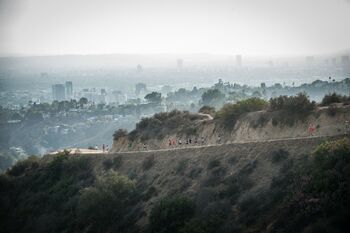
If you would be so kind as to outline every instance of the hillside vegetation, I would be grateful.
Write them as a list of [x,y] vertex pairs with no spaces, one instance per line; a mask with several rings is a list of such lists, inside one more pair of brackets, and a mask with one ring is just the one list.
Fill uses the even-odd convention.
[[[169,140],[174,141],[178,147],[181,139],[183,145],[186,140],[199,141],[202,143],[195,145],[210,144],[217,144],[219,137],[221,143],[230,142],[239,142],[255,140],[264,140],[284,138],[302,137],[309,136],[308,129],[310,125],[316,129],[315,135],[338,135],[344,133],[344,125],[350,110],[349,106],[333,106],[334,101],[342,101],[347,98],[334,94],[326,95],[319,106],[308,98],[305,94],[301,93],[294,96],[281,96],[272,98],[268,101],[257,98],[251,98],[233,103],[226,104],[220,109],[215,112],[215,108],[208,106],[204,106],[200,109],[199,114],[179,111],[174,111],[166,113],[160,113],[148,118],[144,118],[137,124],[135,129],[129,133],[122,130],[117,130],[114,136],[114,141],[112,151],[130,151],[150,149],[162,149],[169,148]],[[172,143],[172,147],[176,146]]]
[[42,159],[32,157],[17,164],[0,177],[0,232],[168,232],[191,233],[196,232],[244,232],[348,232],[350,212],[350,139],[346,138],[328,140],[317,138],[267,143],[251,143],[159,152],[109,155],[71,156],[64,152],[54,156],[47,156]]

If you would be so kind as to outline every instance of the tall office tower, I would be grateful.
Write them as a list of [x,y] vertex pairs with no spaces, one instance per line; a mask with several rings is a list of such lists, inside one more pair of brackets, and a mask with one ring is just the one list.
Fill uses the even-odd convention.
[[242,67],[242,55],[236,55],[236,66],[238,67]]
[[63,84],[54,84],[52,87],[52,91],[54,101],[55,100],[61,101],[65,100],[65,85]]
[[135,94],[138,95],[147,91],[147,87],[146,84],[142,83],[137,83],[135,86]]
[[143,71],[143,67],[139,64],[137,66],[137,70],[138,72],[142,72]]
[[69,98],[73,97],[73,86],[72,81],[67,81],[65,82],[66,94],[67,98]]
[[177,62],[177,67],[178,69],[182,69],[183,67],[183,59],[178,59]]

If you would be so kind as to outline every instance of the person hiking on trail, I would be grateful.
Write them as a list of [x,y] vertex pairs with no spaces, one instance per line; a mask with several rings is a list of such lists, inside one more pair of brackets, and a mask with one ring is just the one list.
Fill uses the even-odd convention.
[[192,144],[192,139],[190,137],[189,142],[189,144]]
[[181,138],[180,138],[178,143],[181,147],[182,143]]
[[194,142],[196,145],[198,142],[197,137],[195,137]]
[[102,147],[103,152],[105,152],[105,144],[103,144]]
[[316,130],[314,126],[310,123],[308,129],[309,136],[313,136]]
[[146,144],[144,142],[143,147],[143,149],[146,150]]
[[169,147],[171,147],[172,143],[171,139],[169,139]]
[[173,138],[172,143],[175,147],[176,143],[176,140],[174,139]]
[[187,138],[186,140],[186,144],[187,146],[189,142]]

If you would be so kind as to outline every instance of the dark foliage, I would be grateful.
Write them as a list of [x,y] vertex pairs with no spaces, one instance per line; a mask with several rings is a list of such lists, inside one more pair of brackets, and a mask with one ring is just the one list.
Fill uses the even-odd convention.
[[128,135],[127,130],[122,129],[118,129],[113,135],[113,140],[116,141],[120,138],[126,137]]
[[271,159],[272,163],[278,163],[288,158],[289,154],[289,152],[283,149],[278,149],[280,150],[274,151],[271,153]]
[[204,105],[213,106],[220,104],[224,99],[225,97],[225,95],[217,89],[210,89],[208,90],[202,94],[202,102]]
[[337,94],[335,92],[331,94],[326,94],[323,98],[321,104],[323,106],[328,106],[335,103],[346,103],[346,104],[350,102],[350,97],[344,96]]
[[155,163],[155,161],[154,156],[150,156],[146,158],[145,158],[142,163],[142,166],[143,170],[148,170],[153,167],[153,166]]
[[121,167],[123,161],[123,157],[121,156],[117,156],[119,157],[116,157],[112,159],[107,159],[103,161],[103,165],[106,170],[113,168],[113,169],[117,169]]
[[151,117],[147,118],[143,118],[140,122],[136,124],[136,129],[128,135],[129,140],[134,141],[138,137],[144,141],[151,138],[155,138],[162,139],[165,135],[173,133],[182,133],[189,136],[197,135],[197,128],[193,126],[195,121],[203,119],[204,117],[197,114],[193,114],[186,111],[181,111],[175,110],[170,112],[164,112],[158,113]]
[[217,112],[216,117],[218,119],[222,121],[225,126],[229,129],[232,129],[234,126],[239,117],[244,114],[250,112],[259,111],[265,109],[268,105],[268,103],[264,100],[257,98],[251,98],[244,100],[240,101],[235,104],[226,104]]
[[301,120],[305,120],[307,116],[309,116],[311,112],[315,109],[316,105],[314,101],[311,102],[306,94],[302,93],[297,94],[299,95],[293,96],[281,96],[274,98],[270,98],[270,103],[269,110],[276,112],[272,120],[273,125],[277,125],[278,123],[285,124],[292,126],[296,121]]
[[180,229],[184,227],[185,223],[191,219],[194,215],[195,211],[195,204],[189,199],[182,197],[176,196],[178,197],[171,197],[163,199],[152,208],[149,219],[150,228],[150,232],[159,233],[173,233],[180,232]]
[[215,108],[210,106],[204,105],[206,106],[201,107],[198,112],[201,113],[205,114],[209,114],[213,116],[215,115]]

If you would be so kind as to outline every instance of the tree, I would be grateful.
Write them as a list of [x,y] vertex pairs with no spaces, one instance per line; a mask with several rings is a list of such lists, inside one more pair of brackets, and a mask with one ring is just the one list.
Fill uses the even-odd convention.
[[268,104],[268,102],[264,100],[257,98],[252,98],[241,101],[240,101],[235,104],[226,104],[217,112],[216,117],[216,118],[221,119],[228,128],[232,128],[235,124],[239,117],[243,114],[249,112],[259,111],[267,108]]
[[90,230],[87,232],[127,232],[127,229],[130,228],[130,221],[133,216],[128,215],[129,208],[135,201],[136,193],[135,184],[126,177],[120,175],[115,172],[109,172],[103,177],[98,179],[94,186],[83,190],[79,199],[78,212],[78,220],[81,225]]
[[87,98],[83,97],[79,99],[79,104],[82,109],[83,105],[87,104],[88,102]]
[[160,103],[161,101],[161,93],[157,92],[153,92],[148,94],[144,97],[147,101],[154,103]]
[[213,116],[215,115],[215,108],[213,107],[208,106],[204,106],[200,108],[198,112],[201,113],[205,114],[209,114]]
[[195,204],[190,200],[186,198],[182,197],[174,197],[170,198],[164,198],[152,208],[149,219],[151,232],[164,233],[174,233],[178,232],[185,224],[188,221],[194,216],[195,210]]
[[216,105],[223,101],[225,96],[223,93],[222,93],[217,89],[210,89],[208,90],[202,94],[202,103],[205,105],[210,105],[208,106]]
[[116,142],[119,138],[126,137],[128,133],[127,134],[127,130],[123,129],[118,129],[113,135],[114,142],[115,140]]

